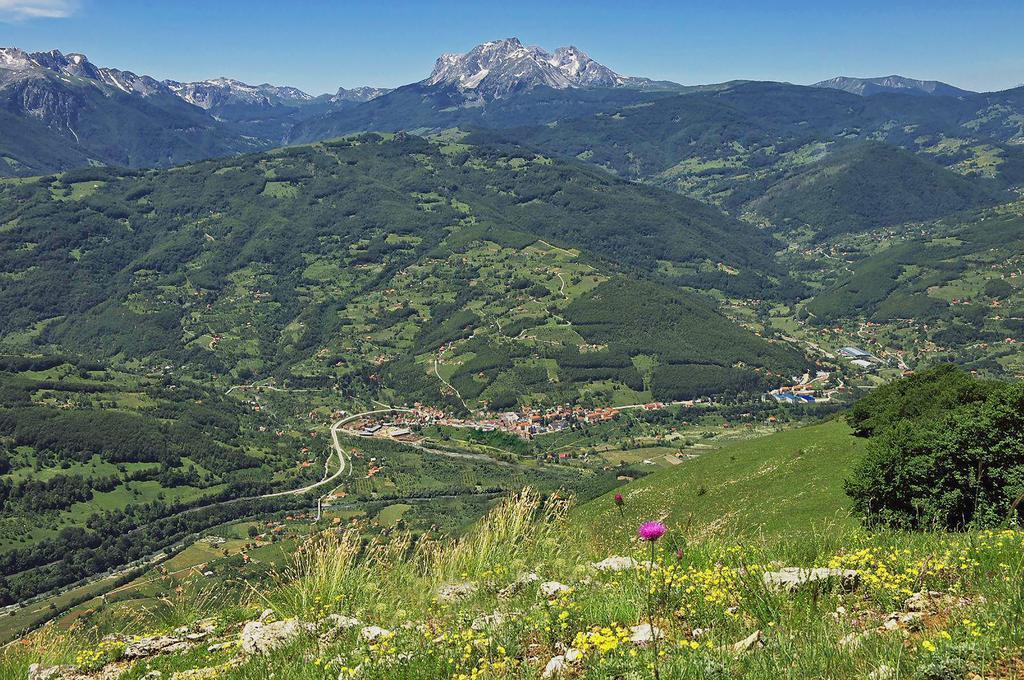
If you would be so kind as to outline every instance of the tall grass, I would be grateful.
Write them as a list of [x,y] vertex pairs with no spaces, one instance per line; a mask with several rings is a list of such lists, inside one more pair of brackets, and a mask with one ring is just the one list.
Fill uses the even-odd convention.
[[412,538],[408,532],[396,532],[379,535],[365,541],[357,528],[351,527],[340,532],[330,530],[314,534],[295,551],[292,564],[278,577],[279,587],[268,596],[257,595],[259,600],[282,615],[312,619],[333,611],[341,611],[351,615],[372,615],[399,601],[404,601],[412,590],[410,586],[416,575],[410,557]]
[[[825,525],[793,536],[695,539],[684,524],[672,524],[652,557],[632,539],[612,548],[590,542],[563,499],[546,499],[530,489],[502,500],[471,530],[459,538],[420,538],[398,531],[367,538],[356,528],[318,533],[303,544],[271,589],[250,588],[250,605],[272,608],[279,616],[315,621],[334,611],[393,631],[388,639],[369,644],[355,629],[328,643],[304,636],[272,656],[250,659],[223,677],[337,679],[340,667],[363,668],[361,678],[536,678],[549,659],[572,646],[589,647],[567,677],[592,679],[649,678],[650,655],[628,642],[629,628],[651,619],[666,635],[659,664],[664,678],[862,678],[886,665],[898,677],[959,677],[956,669],[969,668],[986,677],[1010,677],[1024,656],[1024,533],[1018,531],[918,534],[874,533]],[[822,585],[783,593],[767,587],[761,575],[780,566],[826,566],[831,563],[860,570],[863,582],[852,592]],[[0,679],[23,677],[30,657],[59,661],[94,638],[79,630],[67,639],[46,630],[25,649],[6,654]],[[914,627],[880,631],[890,612],[903,610],[907,595],[920,591],[941,593],[939,603]],[[571,590],[547,598],[532,584],[508,596],[500,593],[526,571],[571,585]],[[589,562],[612,554],[634,555],[640,567],[617,573],[597,572]],[[449,602],[438,601],[437,586],[451,581],[471,581],[478,588],[471,596]],[[174,622],[226,605],[226,599],[203,598],[197,604],[175,607]],[[747,652],[734,652],[733,645],[758,630],[766,641]],[[602,650],[604,630],[625,631],[625,640]],[[175,668],[203,666],[201,650]],[[474,623],[498,611],[505,620],[476,627]],[[839,644],[844,638],[866,634],[857,646]],[[166,613],[155,612],[150,625],[166,625]],[[222,634],[237,635],[239,619]],[[224,656],[208,659],[207,666],[225,662]],[[632,517],[617,520],[636,528]]]
[[578,555],[578,545],[570,540],[566,519],[573,499],[551,499],[546,503],[535,490],[528,488],[518,493],[507,497],[501,501],[466,535],[457,540],[421,542],[416,556],[419,572],[436,582],[464,579],[474,580],[488,577],[494,574],[534,569],[540,565],[550,564],[553,558],[570,561]]

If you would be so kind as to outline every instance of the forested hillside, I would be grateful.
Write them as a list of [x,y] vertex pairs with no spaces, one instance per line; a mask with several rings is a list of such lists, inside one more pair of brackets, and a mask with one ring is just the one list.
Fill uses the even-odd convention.
[[642,90],[627,88],[604,88],[559,90],[546,87],[538,87],[509,98],[483,102],[478,99],[467,99],[467,94],[454,87],[440,86],[431,87],[421,83],[414,83],[396,89],[379,98],[298,123],[289,133],[288,142],[309,142],[364,131],[435,131],[460,126],[506,128],[568,120],[599,112],[613,111],[623,107],[656,100],[674,94],[673,90]]
[[[979,213],[962,220],[954,219],[939,221],[855,263],[851,271],[811,300],[807,309],[823,322],[861,316],[877,321],[911,318],[927,322],[942,321],[942,325],[934,329],[936,341],[943,345],[961,345],[973,338],[990,341],[1019,336],[1022,304],[1020,292],[1021,249],[1024,245],[1024,217],[1019,204],[1011,204],[998,209]],[[963,329],[957,338],[956,328]]]
[[780,227],[793,229],[808,225],[819,238],[851,231],[865,231],[885,226],[940,217],[1006,200],[1007,195],[991,186],[968,179],[929,160],[896,147],[874,142],[867,142],[840,147],[820,160],[793,171],[747,204],[747,209]]
[[[850,205],[859,205],[880,176],[906,174],[900,184],[909,192],[924,189],[927,195],[939,196],[943,189],[953,189],[958,201],[943,196],[927,217],[939,210],[974,205],[991,199],[989,193],[1024,181],[1024,158],[1015,142],[1021,134],[1016,91],[960,98],[887,95],[863,97],[836,90],[755,81],[682,94],[546,125],[477,132],[479,139],[511,138],[555,156],[574,157],[605,168],[620,176],[646,181],[721,205],[737,215],[748,211],[754,219],[792,218],[808,208],[807,201],[822,204],[828,211],[808,212],[811,217],[827,218],[826,212],[835,212],[848,221]],[[895,147],[904,148],[969,178],[963,181],[941,176],[930,164],[902,161]],[[870,141],[889,145],[887,152],[874,145],[854,154],[879,156],[853,163],[848,156],[829,160],[829,154]],[[845,186],[806,185],[809,176],[827,176],[833,162],[849,178]],[[875,221],[894,224],[922,213],[921,209],[876,209]],[[810,195],[791,205],[787,199],[794,183]],[[761,196],[774,189],[778,197],[766,205]]]
[[[96,169],[3,184],[0,203],[7,220],[0,234],[5,285],[0,296],[0,330],[10,348],[72,348],[87,355],[148,365],[183,364],[200,376],[225,382],[272,376],[299,384],[336,385],[359,391],[393,390],[398,397],[438,400],[444,391],[458,408],[477,395],[496,404],[516,403],[525,393],[574,395],[582,384],[606,381],[609,388],[677,397],[761,388],[760,380],[798,371],[804,362],[797,352],[744,332],[713,310],[713,303],[698,292],[671,291],[666,284],[747,294],[781,293],[794,285],[769,259],[774,242],[761,232],[681,196],[625,183],[583,166],[562,163],[511,147],[473,147],[451,139],[434,143],[412,136],[388,140],[374,135],[161,171],[138,172]],[[436,362],[457,343],[452,369],[476,357],[475,369],[461,380],[466,396],[448,388]],[[646,316],[627,313],[631,299],[662,300],[676,311],[642,332]],[[762,372],[741,377],[732,371],[745,366]],[[601,324],[626,322],[613,334]],[[639,289],[638,275],[657,281]]]

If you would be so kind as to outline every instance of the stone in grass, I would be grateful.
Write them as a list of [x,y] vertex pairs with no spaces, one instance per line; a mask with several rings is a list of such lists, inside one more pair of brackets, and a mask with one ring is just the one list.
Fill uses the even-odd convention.
[[32,663],[28,670],[28,680],[64,680],[65,678],[80,677],[72,667],[68,666],[64,666],[42,667],[40,663]]
[[636,568],[637,564],[636,560],[631,557],[625,556],[610,556],[603,560],[592,564],[595,569],[602,572],[618,572],[632,570]]
[[498,592],[498,596],[502,599],[510,599],[524,590],[530,585],[540,580],[538,575],[532,571],[521,575],[514,581]]
[[911,594],[904,602],[904,610],[911,612],[920,612],[925,613],[942,609],[947,604],[942,601],[948,599],[942,592],[936,591],[921,591]]
[[72,666],[62,665],[44,668],[39,664],[31,664],[28,670],[28,680],[116,680],[128,671],[129,666],[122,663],[107,666],[94,673],[85,673]]
[[813,568],[791,567],[785,567],[777,571],[765,572],[762,579],[769,589],[786,592],[793,592],[805,586],[812,584],[820,584],[825,585],[837,582],[844,590],[852,590],[858,586],[860,581],[860,576],[857,571],[822,567]]
[[494,627],[498,627],[504,624],[506,617],[503,613],[496,611],[491,614],[479,616],[471,622],[471,629],[478,632]]
[[630,642],[639,645],[645,645],[651,642],[655,636],[660,640],[665,637],[662,630],[656,626],[652,628],[650,624],[645,623],[630,627]]
[[544,668],[541,678],[556,678],[566,667],[566,660],[564,655],[559,655],[551,658]]
[[922,614],[918,612],[893,612],[889,616],[883,623],[880,630],[890,631],[901,630],[918,631],[923,627]]
[[571,587],[556,581],[548,581],[540,584],[540,592],[544,597],[551,598],[568,591],[571,590]]
[[171,636],[156,636],[143,638],[134,641],[126,646],[123,656],[128,659],[137,659],[162,654],[176,653],[188,648],[188,642],[180,638]]
[[758,647],[763,646],[762,632],[759,629],[747,637],[733,644],[731,648],[733,652],[738,654],[746,652]]
[[343,632],[362,625],[360,621],[356,618],[335,613],[331,613],[316,626],[316,631],[320,633],[320,640],[323,642],[331,642]]
[[370,625],[361,629],[360,634],[361,639],[367,642],[374,642],[383,637],[392,635],[390,631],[374,625]]
[[262,623],[258,621],[251,621],[245,624],[241,634],[241,651],[247,655],[265,654],[294,640],[299,636],[303,628],[298,619],[288,619],[270,623]]
[[466,599],[470,597],[477,592],[478,587],[475,583],[466,581],[442,584],[437,590],[436,597],[439,602],[446,603],[451,603]]

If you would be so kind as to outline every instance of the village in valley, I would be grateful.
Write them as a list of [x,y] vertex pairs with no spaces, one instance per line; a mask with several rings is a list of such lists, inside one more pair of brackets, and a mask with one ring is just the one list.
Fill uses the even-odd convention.
[[559,432],[582,426],[609,422],[615,419],[622,410],[639,409],[650,411],[663,409],[671,405],[694,406],[694,401],[666,403],[654,402],[630,406],[586,408],[579,406],[561,405],[546,409],[525,407],[520,410],[492,414],[481,412],[470,418],[461,418],[450,416],[440,409],[419,403],[409,410],[398,410],[383,417],[377,414],[358,419],[349,424],[347,432],[366,437],[381,437],[405,441],[414,441],[418,439],[415,432],[426,426],[437,426],[474,429],[485,432],[498,431],[515,435],[527,441],[541,435]]

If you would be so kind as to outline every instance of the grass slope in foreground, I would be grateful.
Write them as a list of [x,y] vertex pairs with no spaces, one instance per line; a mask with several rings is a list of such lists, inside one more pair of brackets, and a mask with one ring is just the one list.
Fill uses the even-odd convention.
[[[313,537],[295,556],[292,568],[274,581],[230,594],[215,592],[199,576],[153,611],[129,617],[106,608],[81,617],[69,631],[52,625],[0,656],[0,678],[24,678],[30,663],[70,664],[90,675],[52,675],[46,677],[120,677],[221,678],[331,679],[340,678],[650,679],[652,646],[642,641],[648,619],[661,631],[658,662],[661,678],[898,678],[1016,677],[1020,673],[1024,622],[1020,577],[1024,532],[1009,530],[948,534],[867,534],[855,529],[745,541],[694,539],[679,556],[674,547],[685,532],[673,523],[652,550],[630,538],[611,552],[583,540],[575,520],[560,501],[543,505],[537,495],[528,492],[503,502],[469,534],[455,541],[420,541],[414,548],[402,532],[364,542],[357,526]],[[861,582],[850,591],[825,582],[784,593],[767,586],[763,574],[779,565],[856,568]],[[129,652],[163,634],[178,647],[135,661]],[[618,572],[598,569],[593,561],[610,555],[633,556],[635,565]],[[267,651],[253,650],[254,632],[276,632]],[[635,521],[612,519],[635,531]],[[180,625],[199,638],[190,643]]]
[[[649,475],[618,490],[624,497],[624,516],[629,519],[660,518],[673,526],[689,526],[692,535],[775,536],[806,532],[825,522],[845,529],[856,524],[849,512],[850,502],[843,490],[843,482],[864,453],[866,440],[854,437],[849,426],[842,420],[835,420],[732,445],[675,467]],[[595,543],[607,546],[622,545],[633,532],[632,523],[623,524],[611,493],[578,507],[573,518]]]

